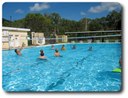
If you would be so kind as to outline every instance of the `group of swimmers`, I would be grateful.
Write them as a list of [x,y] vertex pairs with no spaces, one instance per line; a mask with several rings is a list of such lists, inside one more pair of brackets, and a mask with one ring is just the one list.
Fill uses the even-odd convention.
[[[60,55],[60,53],[58,49],[56,47],[56,50],[53,44],[51,47],[52,50],[55,50],[54,56],[57,57],[62,57],[62,55]],[[40,57],[38,58],[45,59],[46,59],[46,56],[45,58],[44,53],[42,49],[40,52]],[[62,45],[61,49],[62,51],[66,50],[65,45]],[[72,49],[76,49],[76,46],[74,45],[73,44]]]
[[[63,50],[61,51],[66,50],[65,45],[62,45],[61,50]],[[51,48],[53,51],[55,49],[54,45],[52,45]]]
[[[52,50],[55,50],[54,56],[57,57],[62,57],[64,56],[60,55],[60,53],[58,49],[56,47],[56,50],[53,44],[51,47]],[[47,59],[44,54],[44,51],[42,50],[40,50],[40,54],[39,59],[43,60],[47,60]],[[22,48],[23,50],[23,44],[22,47],[18,49],[15,49],[15,53],[20,56],[22,55],[21,52]],[[65,45],[62,45],[61,49],[62,51],[66,50]],[[122,64],[122,58],[120,58],[119,62],[120,68]],[[92,47],[91,45],[88,49],[88,51],[92,51]],[[76,49],[76,45],[74,45],[70,48],[75,49]]]
[[[55,50],[54,56],[57,57],[62,57],[62,55],[60,55],[60,53],[58,49],[56,47],[56,50],[54,45],[52,45],[51,48],[53,50]],[[15,49],[15,53],[20,56],[23,54],[21,54],[21,50],[22,50],[24,46],[22,45],[19,49]],[[46,59],[45,54],[44,56],[44,51],[42,50],[40,50],[40,57],[38,58],[42,59]],[[61,50],[63,51],[67,50],[66,49],[65,45],[62,45]],[[76,45],[74,45],[70,48],[75,49],[76,49]],[[92,47],[90,47],[89,46],[88,51],[92,51]]]
[[[40,50],[40,57],[38,58],[42,59],[46,59],[46,57],[44,55],[44,51],[42,50]],[[54,56],[57,57],[61,57],[60,53],[59,53],[58,49],[55,49],[55,51]]]
[[[62,57],[62,55],[60,55],[59,51],[56,47],[56,50],[53,44],[51,47],[52,50],[55,50],[54,56],[57,57]],[[15,49],[15,53],[20,56],[22,55],[21,52],[22,48],[23,50],[23,45],[21,48],[17,49]],[[40,57],[38,58],[42,59],[46,59],[45,54],[44,56],[44,51],[42,50],[40,50]],[[62,51],[66,50],[65,45],[62,45],[61,49]],[[120,58],[119,63],[121,67],[122,64],[122,58]],[[88,49],[88,51],[92,51],[92,47],[91,45]],[[74,45],[73,44],[72,49],[76,49],[76,45]]]
[[[54,56],[57,57],[62,57],[62,55],[60,55],[60,53],[58,49],[56,47],[56,50],[54,45],[52,45],[51,48],[53,50],[55,50]],[[18,49],[15,49],[15,53],[20,56],[22,55],[21,52],[22,48],[23,50],[23,44],[22,47]],[[42,50],[40,50],[40,57],[38,58],[42,59],[46,59],[45,54],[44,56],[44,51]],[[61,50],[63,51],[67,50],[66,49],[65,45],[62,45]],[[74,45],[70,48],[75,49],[76,49],[76,45]],[[92,51],[92,47],[90,47],[89,46],[88,51]]]
[[[60,55],[59,51],[56,47],[56,50],[53,44],[51,47],[52,50],[55,50],[54,56],[57,57],[62,57],[62,55]],[[23,48],[23,46],[18,49],[15,49],[15,53],[20,56],[22,55],[21,52],[21,51]],[[42,50],[40,50],[40,57],[38,58],[42,59],[46,59],[46,57],[44,55],[44,51]],[[66,50],[65,45],[62,45],[61,49],[62,51]],[[76,46],[74,45],[73,44],[72,49],[76,49]]]

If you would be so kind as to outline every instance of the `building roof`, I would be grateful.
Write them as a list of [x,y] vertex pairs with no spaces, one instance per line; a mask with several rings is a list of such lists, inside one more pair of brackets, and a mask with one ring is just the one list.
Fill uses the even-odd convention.
[[30,29],[24,28],[20,28],[8,27],[2,27],[2,30],[8,30],[21,31],[30,31]]

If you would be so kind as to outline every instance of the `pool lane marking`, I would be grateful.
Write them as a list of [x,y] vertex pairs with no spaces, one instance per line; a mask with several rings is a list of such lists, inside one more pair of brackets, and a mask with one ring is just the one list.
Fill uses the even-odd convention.
[[6,76],[13,73],[18,72],[21,70],[18,68],[14,70],[7,73],[3,74],[3,76]]
[[[59,78],[57,78],[58,81],[54,82],[47,86],[45,90],[47,90],[45,91],[51,90],[61,84],[63,84],[63,83],[65,80],[65,78],[69,77],[71,73],[71,69],[72,70],[76,69],[77,70],[75,66],[77,66],[79,62],[83,61],[82,62],[82,65],[84,60],[85,60],[90,56],[91,56],[92,53],[90,53],[85,57],[84,57],[79,61],[76,62],[76,65],[66,71],[61,74]],[[91,50],[91,52],[92,52],[92,51]],[[66,74],[68,75],[65,75]],[[58,80],[58,79],[59,79],[60,80]],[[63,80],[63,81],[62,82],[62,80]]]
[[82,58],[81,60],[77,61],[75,66],[78,67],[79,63],[78,65],[79,61],[81,64],[82,65],[85,60],[89,57],[92,56],[93,53],[99,52],[102,48],[103,47],[99,47],[95,52],[94,50],[90,51],[87,50],[87,51],[92,53],[88,53],[88,55],[87,56]]

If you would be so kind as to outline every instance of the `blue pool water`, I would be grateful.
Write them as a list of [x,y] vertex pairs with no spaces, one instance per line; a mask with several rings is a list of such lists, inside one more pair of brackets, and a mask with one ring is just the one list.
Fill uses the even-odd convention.
[[[2,84],[4,90],[7,91],[119,91],[121,88],[121,73],[113,73],[112,70],[118,67],[119,67],[119,63],[118,63],[121,56],[121,44],[76,44],[76,48],[75,50],[71,50],[72,44],[66,44],[65,46],[67,50],[65,51],[61,51],[60,49],[62,45],[56,45],[55,48],[58,48],[60,53],[64,57],[54,57],[54,50],[51,50],[51,46],[41,47],[27,48],[22,50],[22,56],[17,56],[14,52],[14,50],[4,51],[2,53],[2,73],[3,77]],[[39,57],[39,53],[40,49],[43,49],[46,56],[48,60],[42,60],[36,59]],[[88,49],[91,45],[94,49],[92,51],[88,51]]]

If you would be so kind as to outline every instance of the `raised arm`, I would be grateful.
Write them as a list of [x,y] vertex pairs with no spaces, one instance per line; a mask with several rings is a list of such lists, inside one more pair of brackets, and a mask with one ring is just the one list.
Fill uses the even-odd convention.
[[25,45],[23,42],[22,45],[20,49],[18,50],[21,51]]

